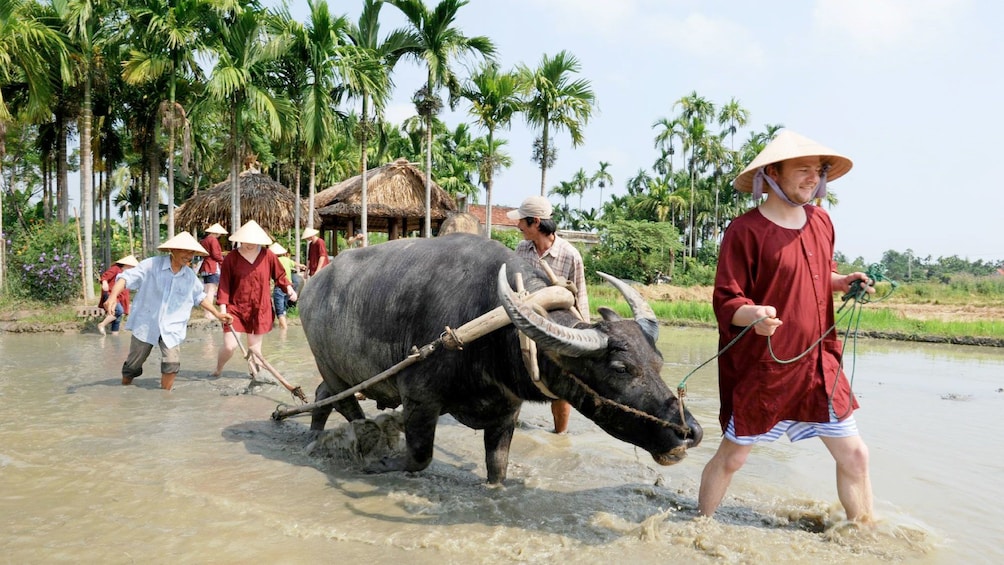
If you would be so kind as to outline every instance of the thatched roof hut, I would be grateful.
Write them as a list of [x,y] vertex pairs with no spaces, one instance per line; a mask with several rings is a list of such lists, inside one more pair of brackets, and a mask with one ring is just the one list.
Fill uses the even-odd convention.
[[[387,231],[389,239],[395,239],[412,231],[420,231],[424,228],[425,208],[425,174],[405,159],[398,159],[392,163],[371,169],[367,173],[367,227],[370,232]],[[358,175],[315,194],[315,206],[321,218],[320,226],[322,230],[344,231],[350,234],[361,226],[362,200],[362,176]],[[452,213],[458,211],[454,198],[433,182],[431,188],[431,221],[434,231]]]
[[[239,174],[241,221],[255,220],[262,228],[273,235],[293,229],[295,224],[295,207],[298,203],[301,208],[301,227],[309,225],[307,201],[299,198],[286,187],[264,174],[251,170]],[[187,200],[177,208],[175,222],[178,230],[186,230],[198,235],[213,223],[218,222],[231,233],[237,228],[231,226],[231,202],[230,183],[228,179]],[[314,225],[320,225],[320,218],[315,211]]]

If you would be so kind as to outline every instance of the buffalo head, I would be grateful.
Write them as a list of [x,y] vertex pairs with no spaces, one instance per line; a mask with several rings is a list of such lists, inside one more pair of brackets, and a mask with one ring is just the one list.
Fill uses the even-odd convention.
[[640,295],[626,283],[603,273],[598,273],[621,292],[632,309],[634,319],[623,319],[610,309],[600,308],[603,321],[593,324],[578,323],[574,328],[555,320],[560,314],[539,315],[531,306],[520,303],[507,281],[506,267],[503,263],[498,275],[498,290],[502,305],[516,328],[536,342],[541,363],[541,377],[550,391],[569,402],[611,435],[647,450],[660,465],[672,465],[685,457],[687,449],[700,444],[703,430],[690,413],[682,408],[679,401],[659,375],[664,361],[656,346],[659,325],[653,311]]

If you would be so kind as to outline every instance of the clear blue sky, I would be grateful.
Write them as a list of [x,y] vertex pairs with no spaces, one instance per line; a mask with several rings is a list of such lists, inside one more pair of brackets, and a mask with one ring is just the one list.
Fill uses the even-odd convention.
[[[734,97],[751,113],[750,127],[761,131],[766,124],[782,124],[852,157],[855,169],[831,185],[840,202],[831,211],[837,226],[837,251],[877,262],[885,250],[912,251],[919,257],[956,255],[973,260],[1004,259],[1001,239],[1004,193],[992,166],[1001,160],[1000,134],[1004,129],[999,82],[1004,60],[1004,41],[997,28],[1004,19],[1002,4],[991,0],[839,0],[738,2],[717,0],[473,0],[459,12],[457,24],[467,35],[487,35],[495,42],[503,69],[522,63],[535,67],[542,55],[567,50],[581,60],[581,76],[591,81],[599,108],[585,130],[585,144],[573,149],[566,133],[558,132],[559,161],[548,173],[548,189],[581,168],[593,173],[606,160],[616,183],[604,195],[625,193],[624,182],[655,161],[653,122],[678,114],[673,102],[694,91],[720,106]],[[515,164],[497,176],[494,203],[513,206],[539,190],[539,171],[529,157],[535,133],[519,118],[503,136]],[[414,63],[403,63],[396,69],[394,99],[385,116],[396,123],[415,113],[409,97],[422,85],[424,72]],[[362,2],[330,2],[333,12],[357,19]],[[384,6],[383,33],[404,24],[392,6]],[[468,119],[463,109],[440,116],[451,126]],[[307,4],[299,0],[291,8],[294,19],[305,21]],[[583,207],[599,207],[598,190],[583,197]]]

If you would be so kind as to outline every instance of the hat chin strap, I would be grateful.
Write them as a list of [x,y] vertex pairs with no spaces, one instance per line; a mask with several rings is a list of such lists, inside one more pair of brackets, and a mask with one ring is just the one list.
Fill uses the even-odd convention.
[[824,198],[827,193],[827,173],[829,168],[829,164],[824,164],[822,172],[820,176],[820,180],[812,197],[806,202],[800,204],[794,202],[790,199],[770,176],[765,173],[765,167],[760,167],[754,175],[753,182],[752,192],[754,200],[759,200],[763,193],[763,184],[766,182],[777,196],[784,202],[793,207],[803,207],[811,202],[815,199]]

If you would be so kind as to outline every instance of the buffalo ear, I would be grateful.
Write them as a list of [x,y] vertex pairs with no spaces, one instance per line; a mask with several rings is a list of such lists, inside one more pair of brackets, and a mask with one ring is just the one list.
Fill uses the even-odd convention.
[[614,311],[609,308],[605,307],[599,307],[598,311],[603,319],[608,322],[619,321],[623,319]]

